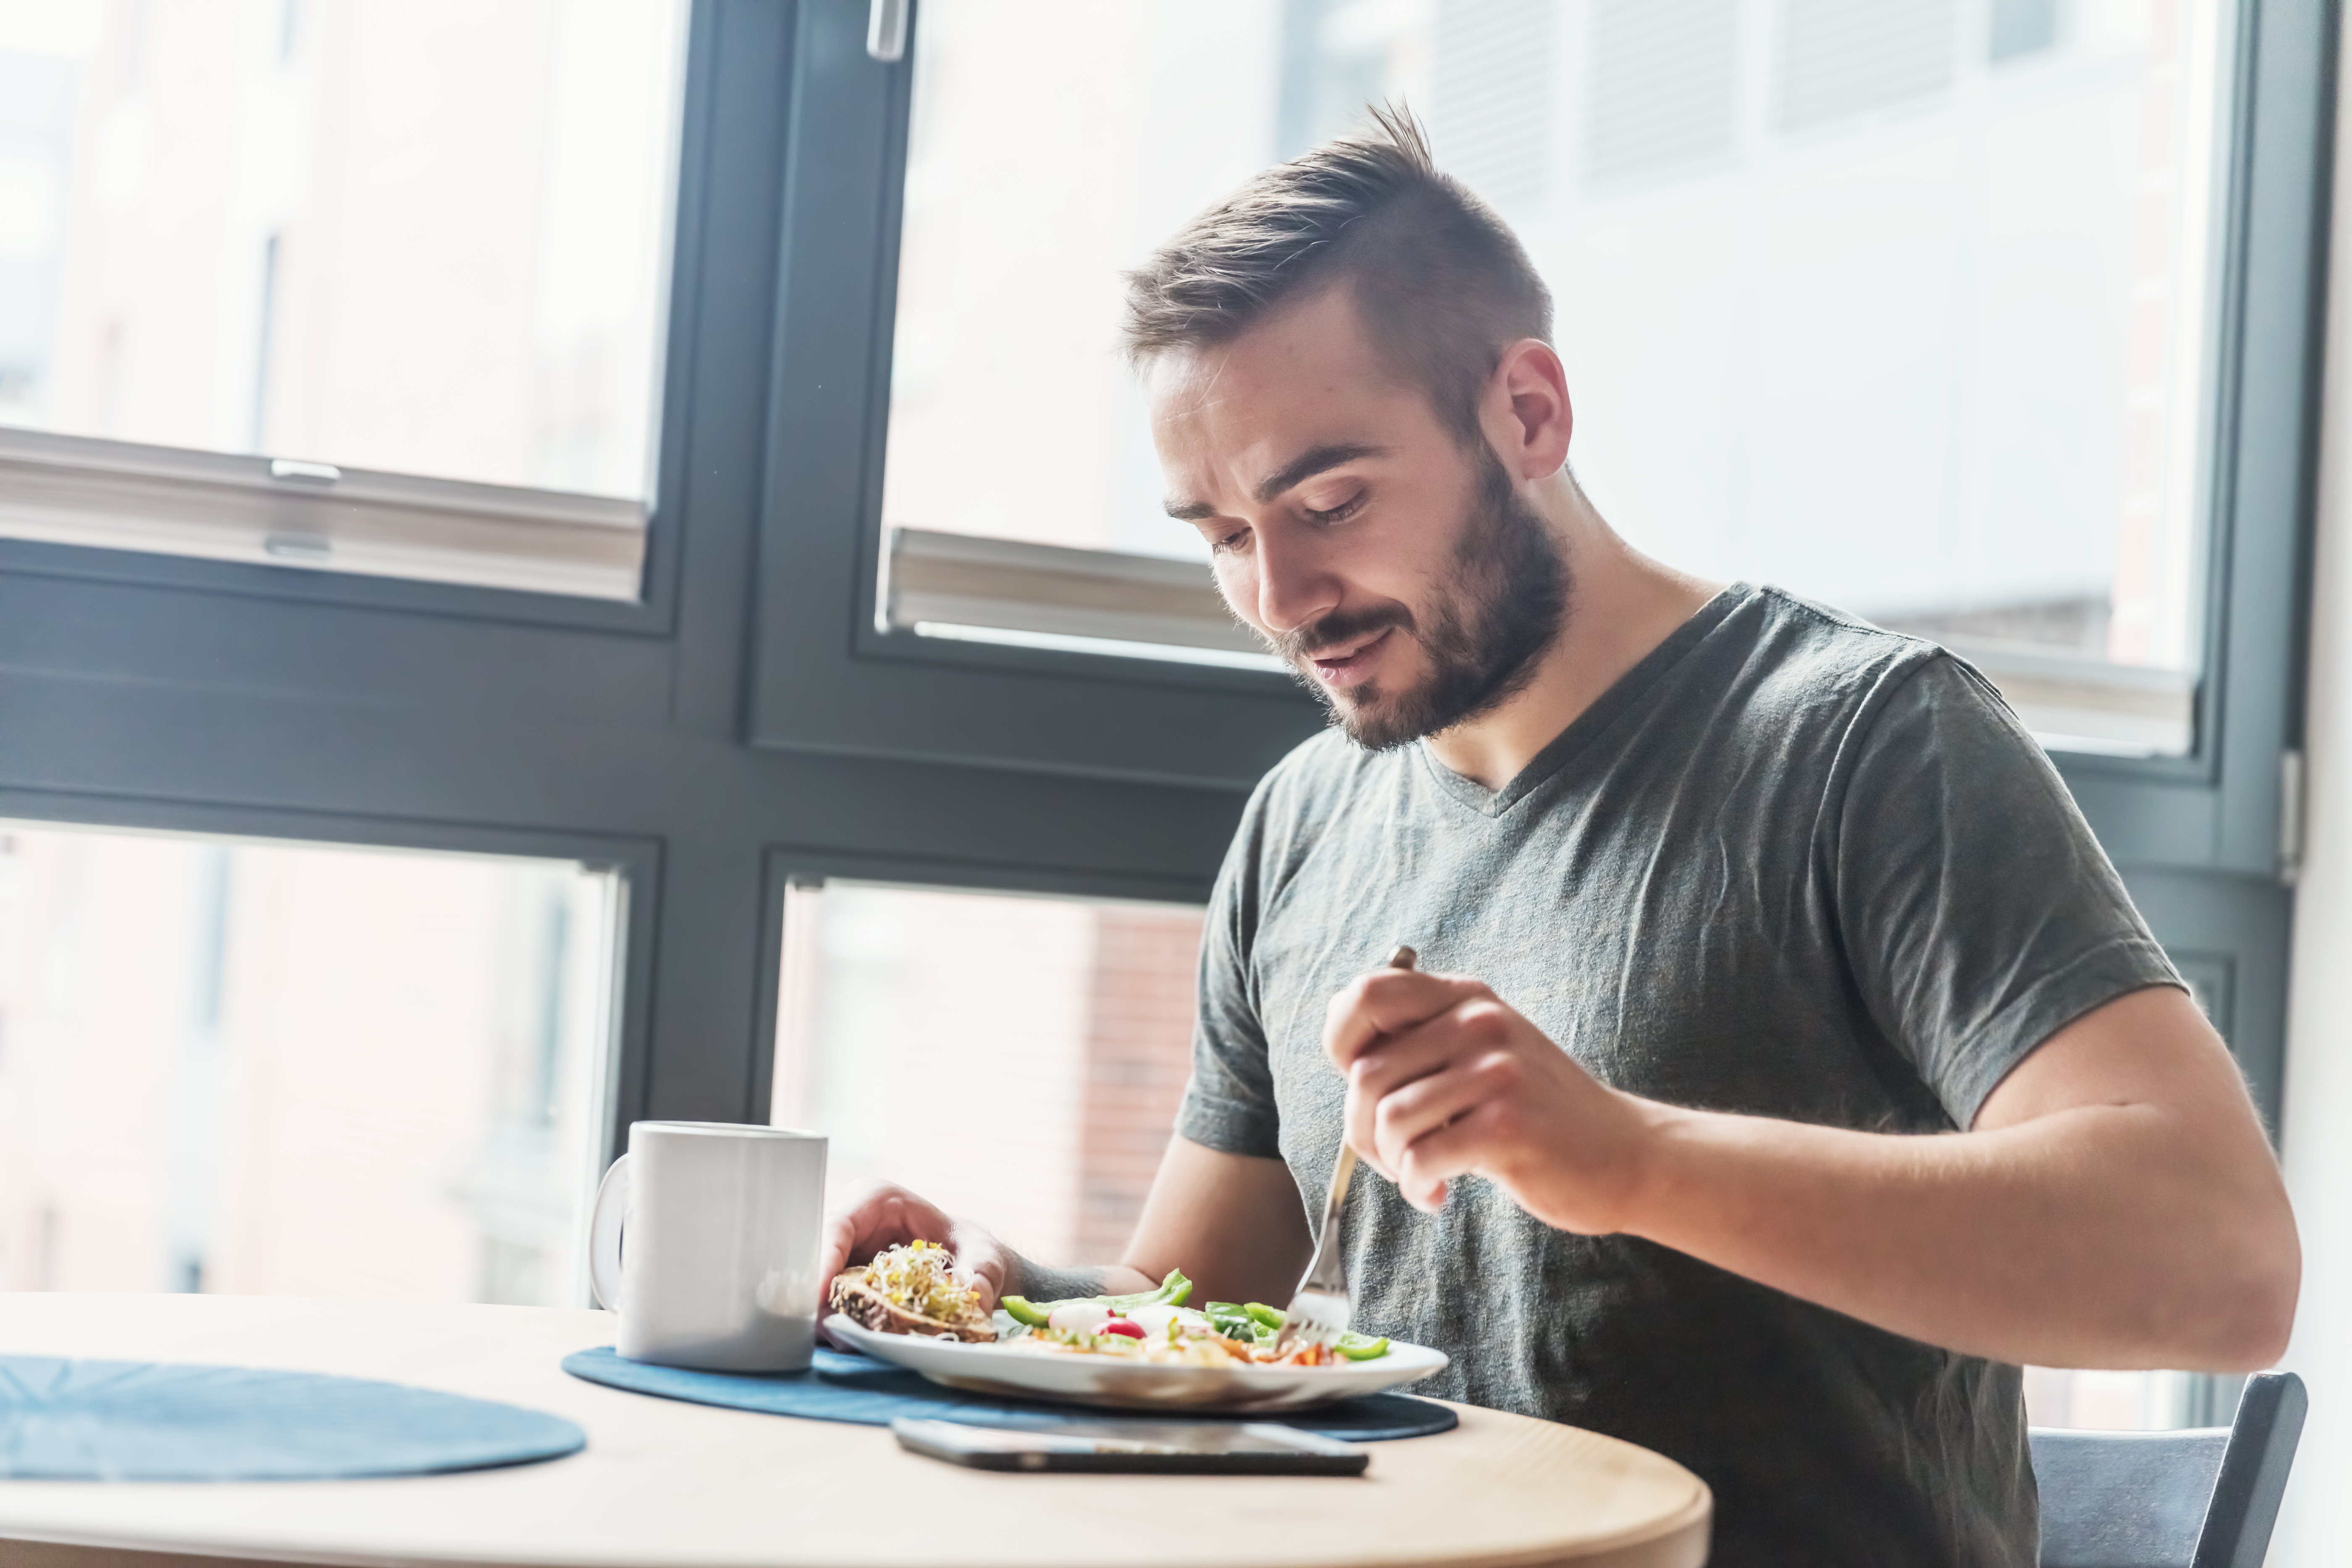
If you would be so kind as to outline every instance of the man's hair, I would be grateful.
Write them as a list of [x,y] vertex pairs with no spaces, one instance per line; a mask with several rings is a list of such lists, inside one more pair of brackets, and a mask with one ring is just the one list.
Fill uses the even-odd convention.
[[1477,403],[1505,346],[1522,338],[1549,339],[1552,306],[1549,291],[1511,230],[1482,200],[1434,165],[1425,134],[1407,110],[1384,105],[1370,110],[1371,126],[1260,173],[1229,198],[1198,216],[1129,276],[1124,341],[1129,361],[1139,366],[1170,351],[1229,343],[1282,307],[1340,284],[1349,286],[1373,345],[1399,378],[1424,388],[1438,416],[1466,443],[1479,436]]

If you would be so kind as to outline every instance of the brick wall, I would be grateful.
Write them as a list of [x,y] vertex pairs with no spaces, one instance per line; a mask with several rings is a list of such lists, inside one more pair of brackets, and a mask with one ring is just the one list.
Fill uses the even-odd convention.
[[1195,966],[1202,917],[1199,910],[1112,905],[1097,907],[1080,1131],[1080,1209],[1075,1258],[1089,1261],[1116,1260],[1125,1248],[1169,1138],[1189,1073],[1190,1041],[1195,1006]]

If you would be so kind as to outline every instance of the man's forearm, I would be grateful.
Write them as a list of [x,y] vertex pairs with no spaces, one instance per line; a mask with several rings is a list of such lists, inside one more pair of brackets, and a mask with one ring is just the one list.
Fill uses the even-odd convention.
[[2294,1218],[2275,1161],[2228,1049],[2180,988],[2149,985],[2093,1008],[2024,1054],[1974,1110],[1969,1131],[1943,1136],[1887,1134],[1671,1107],[1607,1088],[1482,984],[1455,977],[1383,972],[1361,977],[1334,1003],[1326,1049],[1349,1079],[1345,1110],[1349,1142],[1421,1208],[1441,1208],[1454,1178],[1472,1173],[1496,1182],[1536,1218],[1578,1234],[1633,1234],[1897,1333],[1974,1354],[2066,1366],[2244,1369],[2280,1354],[2292,1324],[2301,1264]]
[[2239,1160],[2216,1159],[2181,1119],[2146,1105],[2090,1105],[1990,1132],[1912,1137],[1873,1134],[1749,1117],[1655,1108],[1640,1183],[1629,1195],[1625,1229],[1754,1279],[1913,1338],[1996,1359],[2063,1366],[2251,1368],[2268,1364],[2281,1350],[2296,1286],[2296,1240],[2283,1194]]
[[1160,1283],[1136,1269],[1117,1264],[1064,1269],[1051,1268],[1012,1252],[1011,1264],[1003,1294],[1018,1295],[1033,1301],[1052,1301],[1103,1295],[1127,1295],[1152,1290]]

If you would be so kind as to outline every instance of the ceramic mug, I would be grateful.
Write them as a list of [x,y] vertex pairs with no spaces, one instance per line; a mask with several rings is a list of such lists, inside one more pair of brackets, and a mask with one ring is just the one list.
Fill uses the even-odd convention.
[[590,1275],[598,1301],[619,1313],[616,1352],[624,1359],[729,1373],[795,1371],[811,1365],[821,1296],[818,1269],[827,1141],[823,1135],[759,1125],[642,1121],[629,1127],[629,1150],[609,1168],[598,1191],[591,1221]]

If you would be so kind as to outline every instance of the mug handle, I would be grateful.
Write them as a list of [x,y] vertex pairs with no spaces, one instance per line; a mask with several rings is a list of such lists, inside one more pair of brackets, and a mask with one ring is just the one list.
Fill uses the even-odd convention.
[[611,1310],[620,1310],[623,1226],[628,1205],[630,1156],[625,1152],[614,1160],[601,1181],[592,1211],[589,1260],[592,1288],[599,1304]]

